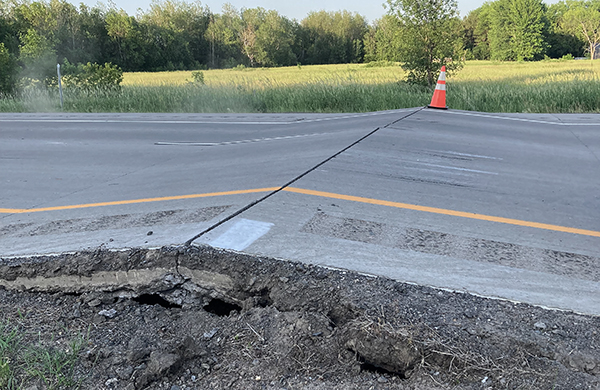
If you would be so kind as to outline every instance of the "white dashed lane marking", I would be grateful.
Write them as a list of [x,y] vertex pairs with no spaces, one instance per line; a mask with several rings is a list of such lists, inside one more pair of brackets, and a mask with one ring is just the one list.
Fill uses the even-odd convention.
[[211,146],[219,146],[240,144],[261,142],[270,141],[281,140],[310,137],[324,135],[331,133],[313,133],[311,134],[305,134],[285,136],[273,137],[260,138],[243,140],[239,140],[219,142],[156,142],[155,145],[162,146],[202,146],[206,147]]

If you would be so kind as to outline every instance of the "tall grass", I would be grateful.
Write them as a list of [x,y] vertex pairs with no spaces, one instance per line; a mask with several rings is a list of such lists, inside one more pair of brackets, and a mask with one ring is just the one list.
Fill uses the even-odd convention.
[[[163,72],[156,74],[126,74],[124,84],[120,91],[109,92],[65,90],[65,112],[176,112],[180,113],[209,112],[360,112],[423,106],[429,103],[433,90],[400,82],[404,74],[397,64],[388,63],[375,67],[362,64],[295,67],[267,69],[205,70],[205,85],[191,84],[191,72]],[[547,61],[532,63],[501,63],[474,61],[468,63],[462,71],[448,78],[447,101],[449,108],[489,112],[575,113],[586,112],[600,112],[600,61]],[[57,91],[28,90],[17,97],[0,99],[0,112],[44,112],[61,111]]]
[[600,81],[576,81],[532,84],[525,86],[521,84],[498,82],[471,82],[457,83],[448,87],[447,96],[447,105],[452,108],[465,110],[486,112],[545,113],[577,113],[600,112]]
[[[73,112],[151,112],[204,113],[217,112],[228,113],[241,112],[245,113],[268,112],[360,112],[418,106],[426,104],[430,96],[430,90],[421,87],[395,83],[369,85],[361,84],[331,85],[323,84],[311,84],[303,86],[282,86],[273,88],[251,89],[244,87],[216,87],[185,85],[177,86],[135,86],[123,87],[120,92],[84,91],[64,91],[64,111]],[[14,98],[0,100],[0,111],[9,112],[47,112],[60,111],[60,103],[56,92],[38,91],[37,95],[30,93],[26,98]]]

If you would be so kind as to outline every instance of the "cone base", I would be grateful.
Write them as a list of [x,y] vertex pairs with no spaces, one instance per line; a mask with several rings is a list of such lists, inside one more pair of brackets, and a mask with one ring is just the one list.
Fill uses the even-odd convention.
[[446,110],[449,108],[445,106],[443,107],[441,107],[429,105],[428,104],[427,108],[431,108],[435,109]]

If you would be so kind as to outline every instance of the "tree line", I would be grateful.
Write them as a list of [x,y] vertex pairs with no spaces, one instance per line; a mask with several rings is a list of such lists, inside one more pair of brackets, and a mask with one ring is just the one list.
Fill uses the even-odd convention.
[[580,57],[586,55],[596,59],[600,41],[600,0],[583,1],[573,0],[563,1],[547,6],[539,0],[497,0],[486,4],[471,12],[463,20],[464,36],[463,40],[467,55],[473,59],[488,59],[505,61],[516,60],[538,60],[546,57],[559,58],[566,56]]
[[[414,33],[427,29],[438,20],[437,12],[444,13],[444,28],[450,29],[446,44],[455,46],[452,53],[465,59],[520,60],[537,60],[549,57],[595,55],[600,42],[600,0],[564,0],[547,7],[541,0],[498,0],[486,3],[460,20],[454,2],[444,2],[446,9],[431,8],[423,14],[424,6],[437,0],[388,0],[389,13],[370,24],[362,15],[346,11],[330,12],[312,12],[300,21],[290,19],[273,10],[260,8],[237,9],[226,3],[220,13],[215,13],[199,2],[190,3],[179,0],[155,0],[147,10],[133,17],[114,5],[89,7],[81,4],[77,7],[63,0],[34,1],[26,0],[0,0],[0,91],[9,91],[17,77],[49,81],[55,73],[56,63],[79,64],[114,64],[124,71],[151,71],[229,68],[237,66],[260,67],[315,64],[354,63],[377,61],[406,61],[406,52],[423,50]],[[422,20],[411,20],[414,15]]]

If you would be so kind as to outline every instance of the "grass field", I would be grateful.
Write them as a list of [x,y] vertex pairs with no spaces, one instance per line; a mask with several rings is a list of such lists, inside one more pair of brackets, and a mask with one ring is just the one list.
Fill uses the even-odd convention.
[[[373,84],[380,84],[398,81],[404,77],[404,71],[395,63],[384,63],[388,66],[371,66],[363,64],[322,65],[283,67],[277,68],[259,68],[223,69],[203,71],[206,85],[215,87],[232,86],[241,86],[251,88],[270,88],[295,85],[317,84],[321,83],[332,84],[346,84],[350,83]],[[123,86],[140,86],[183,85],[192,79],[192,71],[177,71],[175,72],[156,72],[150,78],[148,73],[124,73]]]
[[[393,83],[403,79],[405,73],[398,64],[384,63],[377,66],[365,64],[321,65],[272,68],[259,68],[227,69],[203,71],[206,85],[211,86],[242,86],[252,88],[265,88],[322,83],[333,85],[350,83],[375,84]],[[571,60],[567,61],[514,62],[468,61],[463,69],[456,74],[450,76],[449,80],[457,83],[466,82],[490,82],[497,81],[521,83],[526,85],[539,83],[600,80],[600,61]],[[192,71],[178,71],[174,72],[140,73],[124,73],[123,86],[146,86],[183,85],[192,80]]]
[[[405,74],[398,64],[385,63],[378,66],[370,64],[350,64],[275,68],[211,70],[203,71],[205,84],[192,83],[192,71],[145,73],[125,73],[121,92],[97,92],[65,91],[65,111],[78,112],[359,112],[423,106],[429,103],[433,89],[401,83]],[[528,63],[498,63],[486,61],[471,61],[457,74],[448,76],[447,104],[450,108],[490,112],[600,112],[600,61],[579,60],[563,61],[554,60]],[[27,91],[16,99],[0,99],[0,112],[60,111],[60,105],[55,91]]]

